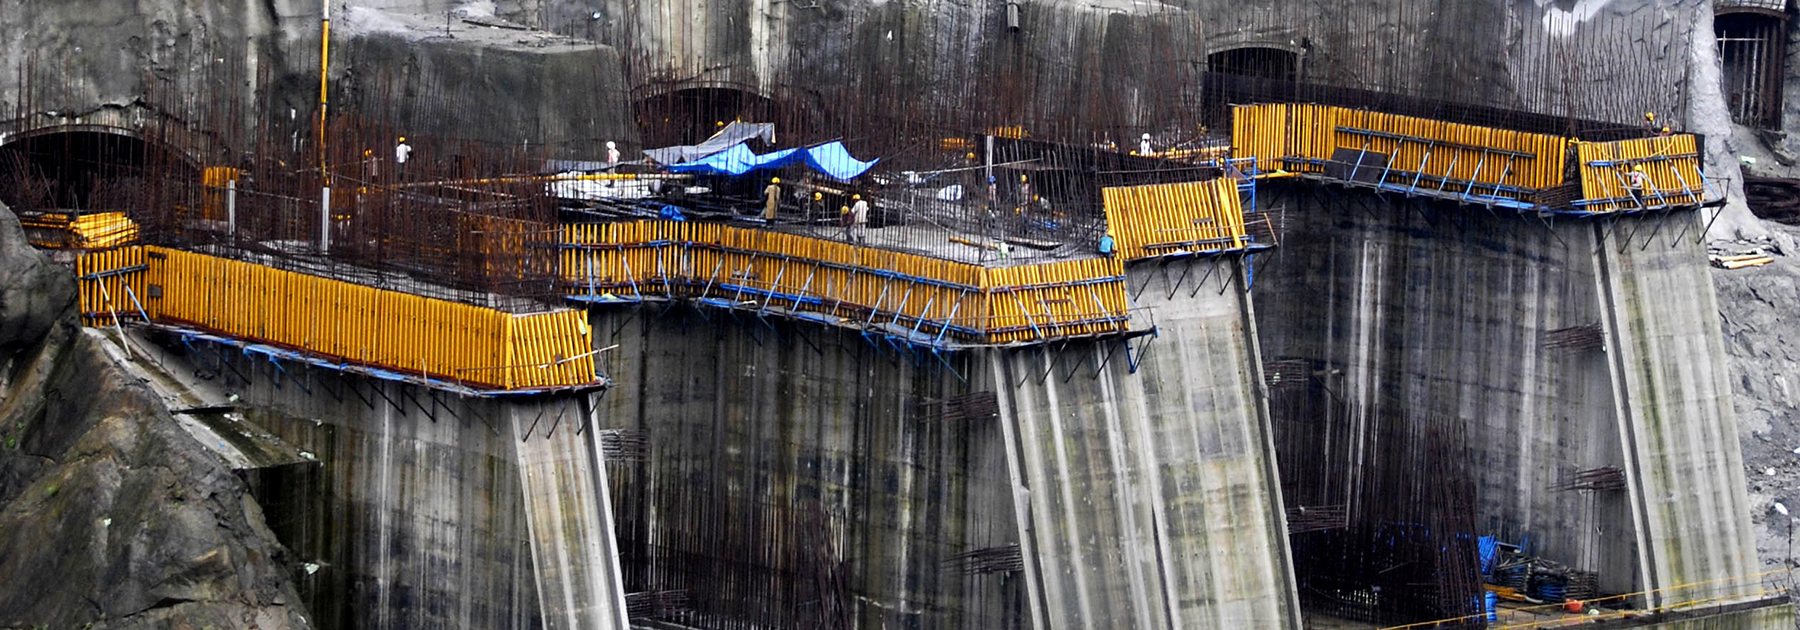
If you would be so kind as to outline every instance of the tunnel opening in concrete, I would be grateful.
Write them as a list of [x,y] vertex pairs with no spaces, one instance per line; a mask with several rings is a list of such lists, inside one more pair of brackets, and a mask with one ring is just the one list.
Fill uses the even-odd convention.
[[715,86],[678,89],[634,100],[633,113],[646,147],[698,144],[732,121],[759,122],[773,122],[774,104],[770,99],[747,89]]
[[1722,85],[1733,120],[1747,126],[1768,129],[1779,128],[1786,42],[1786,15],[1777,11],[1740,7],[1721,11],[1715,18],[1715,32],[1720,59],[1723,66]]
[[1270,46],[1246,46],[1214,52],[1208,55],[1203,97],[1205,121],[1212,126],[1228,125],[1230,104],[1256,102],[1282,97],[1290,93],[1301,77],[1301,59],[1299,51]]
[[153,191],[164,187],[171,178],[197,182],[198,169],[181,154],[122,129],[96,128],[56,129],[24,135],[0,147],[0,199],[17,211],[54,211],[79,212],[141,210]]

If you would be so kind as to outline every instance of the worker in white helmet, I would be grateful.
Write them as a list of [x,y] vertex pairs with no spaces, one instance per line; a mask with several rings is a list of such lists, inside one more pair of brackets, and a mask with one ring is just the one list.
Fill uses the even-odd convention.
[[1142,156],[1148,156],[1152,154],[1151,137],[1150,133],[1144,133],[1141,137],[1139,155]]
[[614,141],[608,141],[605,143],[607,158],[607,162],[611,165],[617,165],[620,161],[621,156]]

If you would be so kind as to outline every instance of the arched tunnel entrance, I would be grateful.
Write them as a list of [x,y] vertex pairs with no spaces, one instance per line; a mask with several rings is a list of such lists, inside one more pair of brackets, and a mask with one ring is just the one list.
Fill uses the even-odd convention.
[[23,134],[0,146],[0,200],[16,211],[82,211],[140,210],[160,190],[175,182],[198,182],[198,169],[184,155],[121,129],[106,127],[51,128]]
[[774,120],[773,102],[768,98],[747,90],[729,87],[700,87],[674,90],[634,100],[633,112],[646,147],[696,144],[711,136],[723,125],[738,120],[749,122],[777,122],[777,131],[784,131],[782,121]]
[[1206,121],[1215,127],[1229,124],[1229,104],[1291,100],[1294,96],[1293,92],[1301,76],[1301,56],[1296,50],[1268,46],[1246,46],[1214,52],[1208,55],[1204,99]]
[[1782,87],[1786,54],[1786,15],[1777,11],[1748,8],[1722,9],[1715,17],[1715,32],[1722,69],[1722,86],[1733,120],[1743,125],[1767,129],[1779,128],[1780,123]]

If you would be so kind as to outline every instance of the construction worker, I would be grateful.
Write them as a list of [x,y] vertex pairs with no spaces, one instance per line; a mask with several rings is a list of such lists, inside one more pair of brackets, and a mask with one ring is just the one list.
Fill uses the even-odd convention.
[[1660,129],[1657,135],[1660,137],[1668,137],[1672,135],[1672,130],[1669,126],[1665,126]]
[[607,141],[605,145],[607,152],[607,161],[609,165],[617,165],[620,161],[621,156],[616,146],[616,143],[612,141]]
[[1650,183],[1649,179],[1642,165],[1634,165],[1627,177],[1627,185],[1628,193],[1641,209],[1646,207],[1646,191]]
[[862,199],[859,195],[852,195],[854,203],[850,209],[850,216],[849,235],[859,244],[866,242],[866,228],[870,207],[867,201]]
[[1652,112],[1646,112],[1644,115],[1645,125],[1646,129],[1653,133],[1657,130],[1656,115]]
[[1150,156],[1153,152],[1151,142],[1151,134],[1145,133],[1141,135],[1140,148],[1138,155],[1143,156]]
[[414,150],[407,142],[406,137],[402,136],[398,138],[395,149],[396,173],[396,177],[399,178],[403,176],[405,172],[405,165]]
[[765,221],[773,222],[775,220],[781,192],[779,177],[773,177],[769,185],[765,187],[764,193],[765,197],[765,206],[762,217]]
[[814,220],[819,217],[823,210],[823,193],[815,191],[812,194],[806,206],[806,219],[809,224]]

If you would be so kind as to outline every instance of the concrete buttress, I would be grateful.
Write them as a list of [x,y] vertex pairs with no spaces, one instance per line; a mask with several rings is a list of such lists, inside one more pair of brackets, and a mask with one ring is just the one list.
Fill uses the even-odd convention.
[[515,442],[544,628],[560,630],[629,629],[627,617],[603,459],[589,421],[591,407],[583,397],[512,406],[510,415],[515,434],[522,437]]
[[1300,620],[1268,417],[1260,399],[1261,380],[1250,307],[1237,263],[1225,258],[1134,266],[1130,273],[1137,329],[1155,328],[1157,335],[1124,342],[1086,342],[987,352],[993,386],[999,394],[1033,619],[1037,628],[1298,628]]

